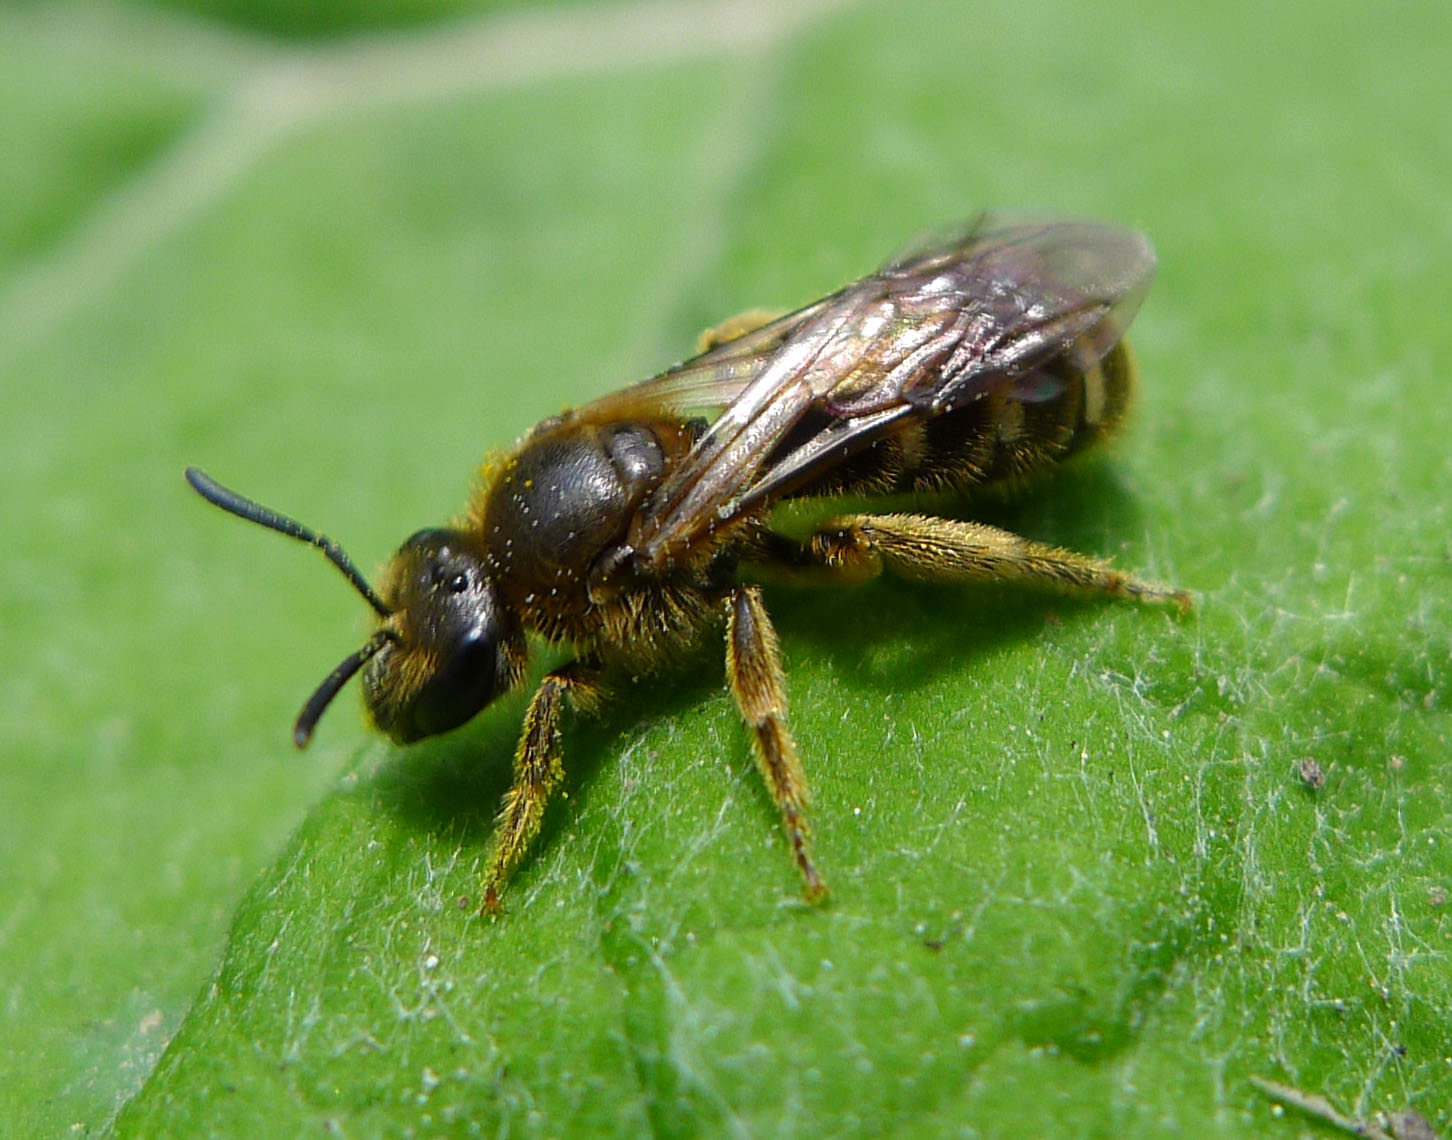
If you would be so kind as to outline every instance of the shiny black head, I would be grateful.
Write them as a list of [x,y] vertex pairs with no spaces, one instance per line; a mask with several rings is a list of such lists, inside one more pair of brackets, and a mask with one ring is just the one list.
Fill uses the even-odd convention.
[[204,499],[235,515],[320,548],[378,614],[379,627],[363,646],[343,660],[311,695],[298,717],[294,731],[295,744],[305,748],[321,715],[348,680],[362,668],[365,703],[375,725],[399,742],[409,742],[458,727],[518,681],[525,662],[525,640],[518,618],[501,604],[482,557],[462,531],[422,530],[405,542],[391,560],[381,596],[373,590],[338,544],[289,518],[227,489],[196,468],[187,468],[187,481]]
[[391,637],[367,663],[362,682],[369,714],[378,728],[402,743],[458,728],[519,680],[525,659],[524,639],[517,618],[502,604],[483,557],[464,532],[434,529],[417,532],[398,549],[387,570],[383,595],[392,610],[381,626]]

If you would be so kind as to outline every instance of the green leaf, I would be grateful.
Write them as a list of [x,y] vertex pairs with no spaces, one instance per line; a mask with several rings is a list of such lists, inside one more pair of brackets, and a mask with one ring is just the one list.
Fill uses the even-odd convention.
[[[1309,1089],[1358,1117],[1408,1107],[1452,1129],[1452,783],[1447,762],[1451,666],[1446,270],[1452,255],[1446,13],[1430,1],[1373,21],[1353,5],[1144,10],[1130,5],[795,4],[538,7],[390,38],[271,44],[160,9],[43,5],[0,12],[0,136],[13,177],[0,183],[0,381],[9,555],[0,565],[0,1066],[0,1121],[17,1134],[420,1135],[1291,1135],[1249,1076]],[[885,581],[852,591],[771,590],[830,902],[808,908],[711,650],[566,733],[567,784],[496,922],[475,917],[481,871],[526,695],[507,698],[460,732],[402,751],[370,738],[344,701],[300,758],[287,739],[300,700],[364,634],[367,609],[316,556],[207,509],[181,481],[187,462],[330,533],[366,566],[463,506],[477,462],[543,417],[680,358],[701,328],[748,307],[796,305],[866,271],[917,230],[988,206],[1120,219],[1152,235],[1162,268],[1133,334],[1145,381],[1138,417],[1114,451],[987,518],[1196,590],[1192,617],[1002,589],[938,590]]]

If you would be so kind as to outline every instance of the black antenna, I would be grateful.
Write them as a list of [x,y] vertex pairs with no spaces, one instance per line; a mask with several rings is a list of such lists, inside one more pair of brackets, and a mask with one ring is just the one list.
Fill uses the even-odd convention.
[[[349,557],[337,543],[294,520],[224,487],[198,468],[188,467],[185,473],[187,481],[196,492],[209,502],[227,512],[319,548],[361,594],[380,617],[387,618],[392,612],[378,596]],[[364,661],[381,647],[370,642],[373,648],[355,662],[351,657],[340,666],[309,703],[309,709],[344,667],[353,661],[352,667],[338,682],[338,686],[356,671]],[[338,691],[336,684],[328,693],[328,700]]]
[[294,732],[294,742],[299,749],[306,747],[321,716],[331,702],[342,688],[360,668],[386,644],[394,639],[394,635],[387,630],[379,630],[358,650],[348,656],[328,675],[304,705],[295,723]]

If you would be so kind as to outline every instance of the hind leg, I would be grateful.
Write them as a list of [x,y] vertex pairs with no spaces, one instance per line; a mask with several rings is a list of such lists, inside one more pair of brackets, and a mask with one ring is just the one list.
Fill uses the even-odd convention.
[[1105,561],[1043,544],[985,524],[908,514],[838,516],[824,521],[800,548],[801,564],[795,569],[824,569],[840,580],[865,581],[887,570],[910,579],[944,583],[1024,579],[1081,592],[1098,593],[1149,603],[1174,605],[1183,615],[1192,607],[1189,593],[1114,569]]

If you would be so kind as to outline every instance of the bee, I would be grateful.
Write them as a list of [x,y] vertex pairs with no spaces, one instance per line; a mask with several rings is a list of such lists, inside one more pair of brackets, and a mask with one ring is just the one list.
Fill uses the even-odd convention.
[[1010,579],[1188,609],[1188,594],[988,525],[925,513],[837,514],[822,518],[803,540],[773,528],[773,508],[784,501],[966,489],[1031,477],[1098,443],[1122,423],[1137,372],[1123,333],[1143,300],[1156,260],[1147,238],[1127,228],[1079,221],[1006,222],[986,218],[917,243],[875,272],[785,316],[748,313],[704,335],[697,355],[649,379],[539,423],[503,458],[488,464],[464,515],[447,527],[418,530],[397,549],[374,590],[336,542],[189,469],[186,478],[202,498],[235,515],[320,548],[373,608],[377,628],[318,686],[295,721],[294,742],[303,748],[338,691],[358,672],[371,724],[400,744],[451,731],[522,682],[530,637],[574,648],[574,658],[542,677],[527,708],[483,883],[483,911],[498,913],[501,893],[539,830],[547,803],[562,781],[561,722],[567,707],[592,713],[616,681],[662,667],[712,630],[724,630],[725,675],[811,901],[828,891],[812,856],[808,782],[790,729],[779,645],[759,583],[773,574],[847,585],[887,572],[943,584]]

